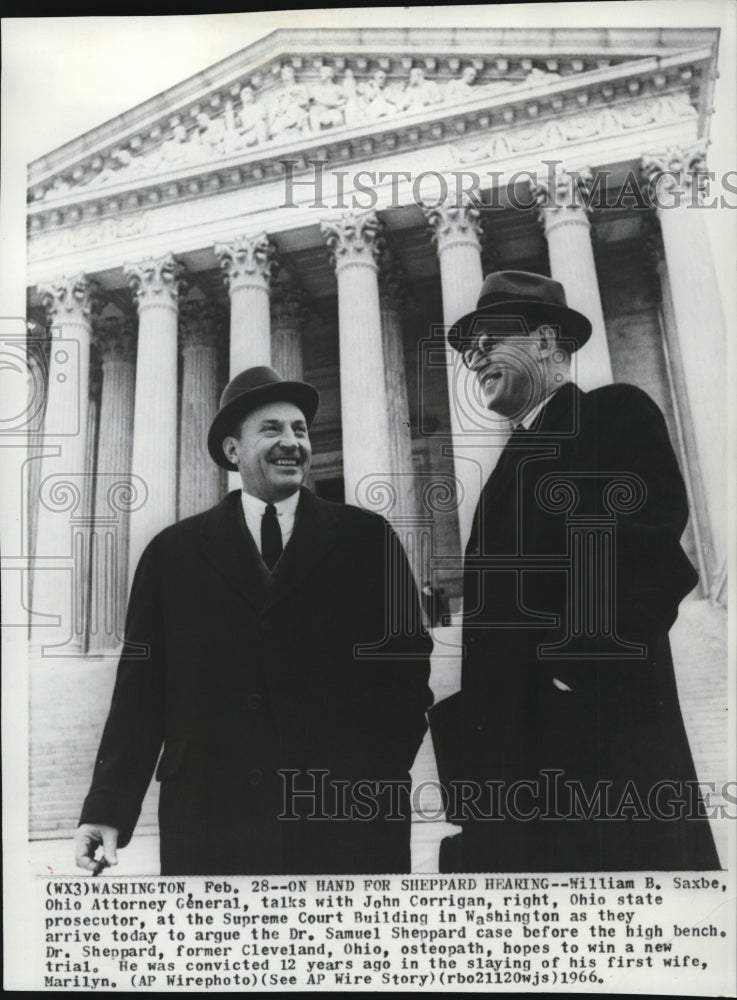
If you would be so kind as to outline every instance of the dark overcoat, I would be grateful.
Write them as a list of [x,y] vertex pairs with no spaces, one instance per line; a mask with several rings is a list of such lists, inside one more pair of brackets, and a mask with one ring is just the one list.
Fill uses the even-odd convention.
[[483,490],[465,557],[462,691],[453,704],[436,708],[452,727],[438,736],[451,750],[452,761],[441,760],[441,773],[452,782],[499,782],[479,800],[475,813],[466,808],[461,854],[454,850],[448,867],[465,870],[534,871],[719,868],[713,840],[696,791],[696,777],[680,710],[667,634],[681,601],[698,579],[679,542],[688,517],[687,495],[662,414],[645,392],[628,385],[610,385],[585,394],[570,383],[553,395],[529,431],[515,431]]
[[124,649],[90,789],[79,821],[117,826],[122,847],[129,841],[163,744],[155,778],[161,782],[159,814],[162,874],[356,873],[409,871],[410,820],[407,798],[408,774],[426,727],[430,641],[422,625],[414,583],[402,547],[383,518],[354,507],[326,502],[303,488],[290,541],[270,578],[244,523],[238,490],[208,511],[170,526],[153,539],[142,557],[132,585]]

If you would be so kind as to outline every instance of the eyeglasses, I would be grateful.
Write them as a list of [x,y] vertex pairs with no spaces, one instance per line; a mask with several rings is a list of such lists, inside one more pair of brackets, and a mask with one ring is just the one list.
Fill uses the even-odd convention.
[[476,323],[470,332],[471,336],[463,345],[460,351],[463,362],[468,368],[472,368],[489,355],[498,347],[513,338],[527,337],[530,331],[524,320],[510,317],[498,318],[490,318],[484,317],[481,321]]
[[506,335],[491,335],[484,333],[472,341],[463,346],[460,353],[463,363],[467,368],[472,369],[491,355],[494,350],[508,342],[511,338],[527,337],[526,333],[518,332],[510,333]]

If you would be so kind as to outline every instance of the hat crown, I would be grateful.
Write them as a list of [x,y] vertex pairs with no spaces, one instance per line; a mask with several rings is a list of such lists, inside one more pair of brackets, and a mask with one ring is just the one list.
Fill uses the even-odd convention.
[[491,318],[498,320],[523,320],[529,331],[545,324],[556,326],[572,352],[577,350],[590,339],[592,328],[590,320],[584,315],[568,306],[564,287],[559,281],[536,273],[514,270],[496,271],[487,276],[483,282],[476,309],[463,316],[450,327],[447,334],[449,344],[457,351],[462,351],[465,345],[473,341],[478,332],[477,321],[485,321]]
[[565,291],[561,283],[553,279],[535,273],[512,270],[494,272],[488,275],[483,283],[476,308],[481,308],[503,302],[530,302],[554,304],[563,307],[567,306]]
[[244,394],[266,386],[279,384],[285,382],[282,376],[269,366],[255,366],[239,373],[227,384],[220,398],[220,409]]

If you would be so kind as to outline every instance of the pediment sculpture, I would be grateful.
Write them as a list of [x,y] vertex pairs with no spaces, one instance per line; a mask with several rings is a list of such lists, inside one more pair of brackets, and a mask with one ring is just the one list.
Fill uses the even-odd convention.
[[459,75],[443,82],[428,78],[423,66],[413,65],[404,80],[391,80],[385,68],[377,68],[358,81],[349,67],[337,81],[335,67],[324,63],[319,66],[317,79],[308,84],[300,81],[293,65],[287,62],[280,67],[277,87],[258,90],[250,81],[241,88],[236,99],[227,98],[224,106],[211,114],[198,107],[193,111],[194,123],[188,127],[182,120],[174,123],[164,141],[140,152],[124,147],[115,148],[94,170],[88,167],[82,177],[57,176],[41,197],[48,199],[63,195],[76,186],[94,189],[160,171],[175,170],[188,165],[216,161],[223,157],[276,143],[317,134],[347,125],[370,123],[440,105],[462,105],[485,96],[494,96],[527,83],[560,79],[560,74],[532,66],[521,80],[504,76],[482,82],[477,67],[470,63],[462,66]]

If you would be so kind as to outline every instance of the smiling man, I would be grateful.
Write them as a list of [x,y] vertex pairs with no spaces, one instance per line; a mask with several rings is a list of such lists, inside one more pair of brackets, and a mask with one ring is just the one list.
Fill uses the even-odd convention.
[[214,508],[167,528],[152,540],[142,558],[132,586],[124,646],[109,714],[76,837],[77,864],[92,872],[117,862],[117,849],[129,842],[154,768],[161,784],[159,813],[162,874],[400,873],[410,868],[409,771],[426,727],[430,646],[404,551],[384,519],[358,508],[324,501],[303,486],[311,460],[309,429],[318,407],[318,392],[308,383],[285,381],[269,367],[254,367],[239,374],[226,387],[208,436],[209,455],[221,468],[239,472],[243,485]]
[[572,380],[572,359],[592,334],[588,318],[568,307],[561,283],[529,272],[501,271],[486,277],[477,308],[449,330],[449,342],[476,376],[486,407],[508,419],[512,433],[481,495],[465,554],[462,686],[459,693],[430,712],[441,777],[449,789],[452,817],[463,825],[463,833],[443,845],[441,871],[552,871],[710,869],[720,865],[701,800],[680,710],[668,639],[681,600],[696,586],[697,575],[678,542],[688,519],[687,495],[663,416],[650,398],[637,387],[617,383],[583,393]]

